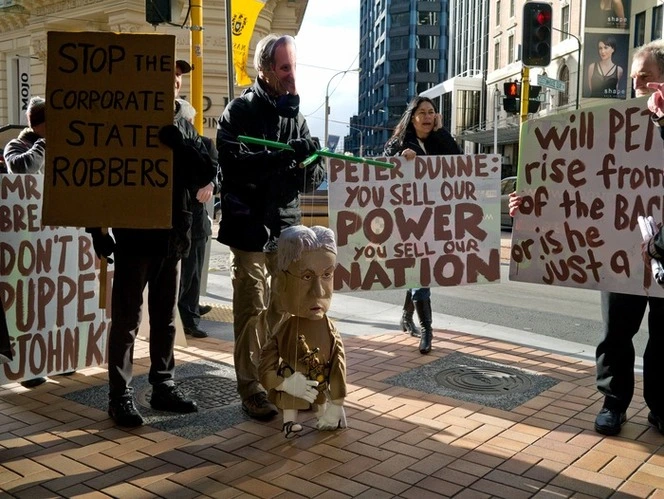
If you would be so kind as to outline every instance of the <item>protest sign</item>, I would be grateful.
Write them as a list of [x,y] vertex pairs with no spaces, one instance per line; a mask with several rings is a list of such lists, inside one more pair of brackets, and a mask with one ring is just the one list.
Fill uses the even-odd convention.
[[27,175],[0,175],[0,301],[6,311],[6,320],[13,353],[13,361],[0,365],[0,384],[104,364],[109,320],[98,306],[97,264],[91,238],[81,229],[53,227],[42,227],[39,215],[41,209],[43,176]]
[[335,290],[373,290],[409,287],[431,287],[500,281],[500,186],[500,155],[455,155],[451,156],[419,156],[409,161],[402,156],[378,159],[391,162],[396,167],[389,169],[337,159],[330,159],[329,182],[330,225],[337,237],[338,254],[335,275]]
[[170,35],[118,34],[103,32],[48,32],[47,95],[45,187],[42,219],[45,224],[81,227],[168,228],[171,224],[172,151],[160,143],[158,135],[159,128],[173,123],[174,107],[175,37]]
[[644,263],[641,253],[642,239],[638,225],[638,217],[651,215],[659,223],[663,221],[664,199],[664,155],[661,140],[650,117],[645,98],[641,98],[548,116],[542,119],[527,121],[522,128],[520,160],[518,170],[517,190],[523,197],[523,203],[514,221],[511,252],[510,280],[568,286],[645,295],[664,296],[662,288],[653,282],[650,267]]

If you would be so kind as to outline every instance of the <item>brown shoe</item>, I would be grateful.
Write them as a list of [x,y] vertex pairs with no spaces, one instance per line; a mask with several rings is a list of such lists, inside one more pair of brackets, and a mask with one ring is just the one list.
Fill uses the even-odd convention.
[[259,392],[250,396],[242,402],[242,409],[252,418],[264,421],[270,420],[279,413],[276,406],[270,402],[264,392]]

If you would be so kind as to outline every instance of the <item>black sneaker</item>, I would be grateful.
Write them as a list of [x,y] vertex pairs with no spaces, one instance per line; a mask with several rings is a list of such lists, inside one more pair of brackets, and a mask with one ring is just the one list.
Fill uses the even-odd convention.
[[605,407],[597,415],[594,426],[596,432],[604,435],[611,436],[619,434],[621,430],[621,426],[626,422],[626,413],[610,409]]
[[213,307],[209,305],[199,305],[199,315],[201,316],[205,315],[211,311]]
[[242,409],[252,418],[264,421],[270,420],[279,413],[276,406],[268,400],[266,394],[263,392],[259,392],[250,396],[242,402]]
[[195,338],[204,338],[208,337],[208,333],[204,331],[195,326],[191,327],[189,327],[185,326],[184,328],[185,334],[191,336]]
[[660,433],[664,434],[664,419],[663,419],[656,415],[651,411],[648,415],[648,419],[649,423],[653,425]]
[[153,409],[181,413],[188,413],[197,412],[198,408],[196,402],[187,398],[178,388],[173,385],[164,385],[157,387],[153,387],[152,395],[150,400],[150,404]]
[[109,401],[108,414],[114,420],[117,425],[130,428],[142,426],[143,422],[143,419],[134,404],[132,397],[124,397],[117,400],[113,400]]

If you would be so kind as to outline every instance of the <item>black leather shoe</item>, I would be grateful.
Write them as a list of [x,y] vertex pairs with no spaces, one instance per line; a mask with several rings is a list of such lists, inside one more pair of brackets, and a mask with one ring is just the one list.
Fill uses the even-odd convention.
[[137,410],[131,397],[124,397],[120,399],[109,401],[108,414],[114,420],[117,425],[130,428],[142,426],[143,422],[143,418]]
[[208,305],[199,305],[199,315],[201,316],[205,315],[211,311],[212,310],[212,306]]
[[664,434],[664,419],[663,419],[656,415],[652,412],[649,412],[648,417],[648,419],[649,423],[653,425],[660,433]]
[[626,422],[626,413],[606,408],[603,408],[597,415],[594,426],[596,432],[604,435],[611,436],[619,434],[621,430],[621,426]]
[[204,338],[208,337],[208,333],[204,331],[195,326],[193,327],[184,327],[185,334],[191,336],[195,338]]
[[39,378],[35,378],[21,382],[20,384],[24,387],[29,388],[33,388],[38,386],[46,382],[46,378],[44,377],[37,377]]
[[177,387],[170,385],[162,385],[164,386],[154,387],[150,401],[150,404],[153,409],[180,413],[186,413],[197,412],[198,408],[196,402],[186,397]]
[[278,414],[278,410],[276,406],[268,400],[266,394],[263,392],[259,392],[250,396],[242,402],[242,409],[252,418],[263,421],[268,421]]

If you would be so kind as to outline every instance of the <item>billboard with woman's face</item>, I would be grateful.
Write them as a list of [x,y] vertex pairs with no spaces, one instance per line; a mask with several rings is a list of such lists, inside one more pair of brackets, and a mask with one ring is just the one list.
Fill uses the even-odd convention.
[[625,99],[627,94],[628,64],[628,52],[629,34],[623,34],[585,33],[584,56],[585,65],[583,91],[582,96],[586,98],[600,98]]

